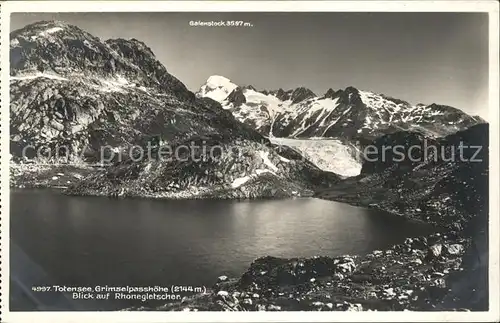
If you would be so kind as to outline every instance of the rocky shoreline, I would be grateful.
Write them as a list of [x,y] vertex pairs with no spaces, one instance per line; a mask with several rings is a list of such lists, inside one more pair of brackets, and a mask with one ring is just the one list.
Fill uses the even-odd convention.
[[[181,302],[171,303],[155,308],[130,308],[126,310],[225,311],[380,311],[484,310],[488,303],[482,298],[474,305],[454,297],[450,302],[451,287],[466,276],[469,280],[471,274],[464,260],[472,253],[472,241],[456,232],[451,231],[446,233],[437,233],[424,237],[408,238],[401,244],[395,245],[385,250],[376,250],[364,256],[355,256],[299,258],[286,259],[271,257],[265,257],[255,260],[240,278],[219,277],[211,290],[204,294],[184,298]],[[473,292],[468,297],[475,297]],[[476,294],[484,291],[477,290]]]
[[292,185],[283,180],[264,176],[248,181],[247,185],[235,188],[229,188],[221,185],[210,187],[187,187],[181,190],[174,189],[155,192],[145,190],[141,191],[128,191],[117,189],[112,190],[95,188],[75,189],[82,179],[90,175],[99,174],[105,172],[102,168],[85,165],[78,166],[72,165],[56,165],[10,163],[10,187],[16,189],[53,189],[60,190],[65,194],[79,196],[96,196],[116,198],[141,198],[164,199],[238,199],[242,200],[249,199],[274,199],[300,197],[310,197],[314,196],[314,191],[297,185]]
[[13,188],[23,189],[25,188],[29,189],[40,188],[64,189],[76,183],[86,176],[96,171],[96,168],[82,163],[81,165],[62,165],[52,164],[30,163],[17,163],[11,162],[9,166],[10,174],[10,187]]

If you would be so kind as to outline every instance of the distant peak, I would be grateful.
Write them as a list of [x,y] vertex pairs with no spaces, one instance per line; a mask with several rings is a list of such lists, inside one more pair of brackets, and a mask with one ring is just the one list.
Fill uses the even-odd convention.
[[324,95],[324,98],[328,98],[332,99],[339,96],[342,92],[342,90],[338,90],[336,91],[331,88],[330,87]]
[[243,86],[242,89],[246,89],[250,90],[257,91],[255,87],[251,85],[245,85],[247,86]]
[[303,87],[299,87],[294,90],[293,91],[291,95],[291,99],[293,103],[298,103],[305,100],[316,96],[314,93],[314,92],[307,88]]
[[285,91],[281,88],[277,89],[279,90],[265,90],[259,91],[262,93],[266,95],[269,95],[274,96],[282,101],[285,101],[289,99],[292,91]]
[[233,83],[230,79],[223,76],[217,75],[213,75],[208,78],[208,79],[206,83],[208,86],[213,87],[222,87],[227,88],[231,91],[238,86],[237,84]]
[[359,95],[359,90],[353,86],[350,86],[346,87],[344,91],[350,93],[358,93]]
[[230,83],[231,81],[231,80],[223,76],[219,75],[212,75],[207,79],[207,83]]
[[204,85],[202,85],[197,95],[203,97],[209,97],[214,100],[220,102],[226,99],[232,91],[238,87],[238,86],[229,79],[223,76],[219,75],[213,75],[209,77]]

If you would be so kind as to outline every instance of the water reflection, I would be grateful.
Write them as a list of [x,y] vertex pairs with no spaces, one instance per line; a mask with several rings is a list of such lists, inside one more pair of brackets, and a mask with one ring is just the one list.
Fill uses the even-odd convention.
[[427,233],[433,230],[431,226],[411,222],[383,213],[324,200],[312,199],[250,201],[176,201],[133,199],[117,199],[66,196],[49,190],[23,190],[11,192],[11,237],[25,252],[59,283],[83,285],[92,284],[122,285],[127,284],[143,285],[170,284],[202,284],[211,285],[219,274],[240,275],[255,258],[267,255],[286,257],[323,255],[359,254],[382,248],[401,241],[406,237]]

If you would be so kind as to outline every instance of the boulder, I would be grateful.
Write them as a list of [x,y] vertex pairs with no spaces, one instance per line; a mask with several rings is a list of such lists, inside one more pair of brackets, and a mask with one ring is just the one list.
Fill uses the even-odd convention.
[[463,253],[464,251],[464,246],[460,244],[452,244],[450,245],[445,245],[445,249],[448,255],[459,255]]
[[411,262],[417,265],[421,265],[422,264],[422,260],[418,258],[415,259]]
[[427,257],[425,257],[429,260],[432,260],[440,257],[442,253],[442,245],[440,244],[434,244],[428,248]]
[[337,264],[337,268],[341,270],[344,273],[349,273],[355,270],[356,269],[356,265],[353,259],[348,257],[347,257],[340,260],[340,263]]

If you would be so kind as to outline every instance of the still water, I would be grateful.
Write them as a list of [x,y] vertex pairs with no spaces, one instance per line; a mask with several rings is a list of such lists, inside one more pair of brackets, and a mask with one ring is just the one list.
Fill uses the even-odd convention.
[[[352,206],[346,204],[312,198],[248,201],[206,200],[178,201],[67,196],[53,190],[17,190],[11,192],[11,212],[10,223],[11,241],[16,247],[11,250],[11,272],[18,275],[16,279],[29,285],[32,277],[40,272],[53,284],[83,286],[107,285],[111,286],[202,285],[211,286],[219,275],[237,276],[242,274],[254,259],[268,255],[280,257],[309,257],[317,255],[336,256],[346,254],[362,254],[401,242],[407,237],[429,233],[434,230],[431,226],[413,222],[385,213]],[[102,308],[121,308],[132,305],[130,301],[100,302]],[[22,264],[16,260],[21,253],[30,265]],[[34,273],[27,271],[27,267],[40,269]]]

